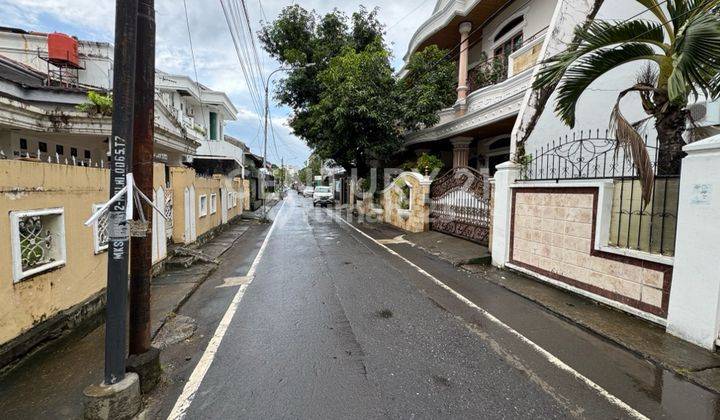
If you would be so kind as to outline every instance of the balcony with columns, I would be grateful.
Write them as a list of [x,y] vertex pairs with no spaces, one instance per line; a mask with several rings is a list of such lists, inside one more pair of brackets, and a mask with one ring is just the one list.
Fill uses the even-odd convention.
[[480,154],[500,139],[504,144],[509,137],[526,93],[530,87],[533,70],[538,62],[556,1],[550,0],[517,1],[513,2],[488,0],[439,0],[432,16],[420,27],[412,38],[405,58],[406,62],[413,53],[433,44],[450,51],[450,56],[457,60],[457,98],[453,106],[438,112],[439,122],[435,125],[410,133],[406,137],[406,148],[417,151],[430,151],[442,157],[448,166],[474,166],[487,169],[492,156]]

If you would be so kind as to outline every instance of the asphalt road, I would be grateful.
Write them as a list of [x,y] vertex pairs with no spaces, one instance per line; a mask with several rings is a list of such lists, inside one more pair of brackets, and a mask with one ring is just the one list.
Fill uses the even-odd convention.
[[[154,416],[165,418],[180,398],[185,418],[551,418],[714,418],[717,396],[685,382],[495,286],[488,285],[408,245],[390,241],[387,249],[343,222],[332,210],[313,208],[309,200],[291,194],[274,212],[275,224],[260,258],[255,259],[260,241],[232,251],[236,253],[182,310],[199,321],[195,338],[162,354],[169,381],[161,392]],[[250,270],[253,260],[257,261],[251,283],[238,295],[238,286],[224,287]],[[227,321],[224,335],[211,339],[234,298],[237,310]],[[464,301],[438,281],[478,300]],[[183,388],[194,382],[198,386],[194,393],[180,395]],[[215,351],[205,350],[214,343],[219,345]]]

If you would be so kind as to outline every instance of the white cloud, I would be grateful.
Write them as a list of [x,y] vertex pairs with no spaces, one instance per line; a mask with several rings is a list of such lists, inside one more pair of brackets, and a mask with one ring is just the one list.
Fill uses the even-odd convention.
[[[241,111],[237,121],[228,125],[228,131],[242,138],[257,152],[260,144],[258,130],[262,108],[258,109],[254,106],[230,37],[220,2],[204,0],[187,0],[188,12],[196,63],[200,82],[213,89],[225,91]],[[50,31],[65,31],[84,39],[112,41],[114,24],[115,0],[0,0],[0,26],[16,26],[27,30]],[[158,68],[173,73],[186,74],[195,78],[191,56],[183,2],[176,0],[156,0],[157,50],[156,61]],[[410,38],[417,28],[430,14],[435,0],[416,1],[374,0],[361,2],[369,9],[380,7],[379,19],[389,27],[386,38],[393,51],[395,68],[399,68]],[[278,153],[293,163],[302,164],[309,153],[307,146],[290,132],[287,122],[290,109],[274,106],[272,110]],[[336,8],[348,14],[358,9],[360,2],[333,2],[325,0],[303,0],[302,6],[322,14]],[[261,5],[268,20],[274,19],[283,7],[292,3],[287,0],[264,0]],[[247,4],[255,30],[259,29],[259,21],[263,19],[259,0],[248,0]],[[264,75],[280,66],[264,54],[258,45]],[[277,153],[269,147],[269,157]]]

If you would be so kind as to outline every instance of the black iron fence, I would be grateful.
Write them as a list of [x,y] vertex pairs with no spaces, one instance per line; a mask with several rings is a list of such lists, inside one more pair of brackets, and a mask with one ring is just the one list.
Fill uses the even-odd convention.
[[679,189],[679,174],[658,173],[659,146],[655,140],[649,141],[645,136],[645,142],[652,164],[654,176],[652,184],[652,194],[648,203],[643,202],[640,180],[630,157],[623,148],[616,146],[616,141],[607,130],[582,130],[552,141],[520,159],[522,165],[520,181],[538,181],[590,180],[611,179],[614,184],[609,244],[617,247],[670,256],[674,255]]

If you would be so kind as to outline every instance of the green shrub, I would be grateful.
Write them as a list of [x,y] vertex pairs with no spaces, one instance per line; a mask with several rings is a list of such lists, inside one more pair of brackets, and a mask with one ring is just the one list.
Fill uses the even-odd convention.
[[416,165],[419,170],[424,173],[426,170],[429,174],[435,171],[435,170],[440,171],[445,166],[442,160],[436,156],[424,153],[418,158]]
[[87,95],[88,102],[76,106],[77,111],[86,112],[90,114],[97,114],[105,116],[111,116],[113,108],[113,99],[111,95],[104,95],[90,90]]

